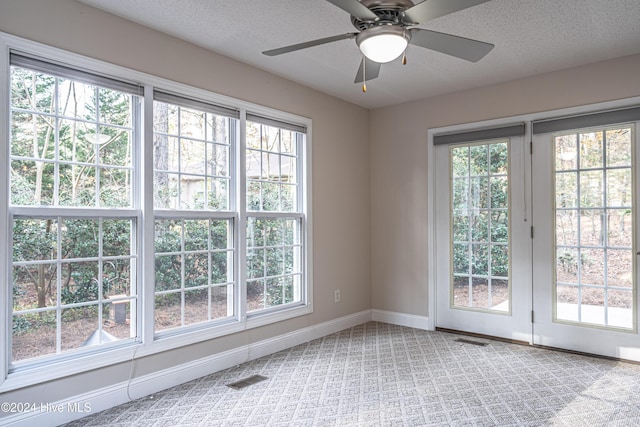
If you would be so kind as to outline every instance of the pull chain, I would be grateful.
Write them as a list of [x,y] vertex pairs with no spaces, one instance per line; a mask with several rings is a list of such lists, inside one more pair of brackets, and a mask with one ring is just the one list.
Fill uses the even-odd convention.
[[366,93],[367,89],[366,84],[366,60],[364,56],[363,57],[362,63],[363,75],[363,81],[362,92],[365,93]]
[[403,53],[402,61],[402,65],[406,65],[407,63],[407,56],[406,54],[409,47],[409,45],[407,45]]

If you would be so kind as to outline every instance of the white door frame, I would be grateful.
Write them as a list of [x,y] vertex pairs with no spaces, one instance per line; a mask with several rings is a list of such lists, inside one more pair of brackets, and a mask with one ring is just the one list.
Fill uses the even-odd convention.
[[[533,303],[536,316],[533,332],[533,344],[547,347],[562,348],[575,351],[640,362],[640,339],[637,329],[640,315],[637,298],[634,298],[635,317],[633,320],[634,330],[585,324],[563,320],[554,320],[555,314],[553,290],[555,286],[554,271],[556,261],[554,257],[554,228],[553,175],[555,170],[552,162],[554,133],[534,135],[533,142],[535,152],[533,162],[535,168],[543,172],[534,179],[534,196],[546,196],[535,202],[533,217],[537,225],[536,231],[537,237],[534,242],[534,277],[541,285],[533,289]],[[632,237],[635,244],[639,241],[638,198],[640,162],[640,150],[634,146],[639,139],[638,132],[640,125],[639,121],[634,123],[635,130],[632,141],[633,166],[635,170],[632,186],[634,213],[632,218],[635,235]],[[611,128],[609,125],[588,128],[595,130]],[[633,277],[637,286],[639,277]],[[578,133],[581,129],[572,131]]]
[[[451,204],[451,148],[456,147],[464,147],[468,144],[438,146],[435,150],[438,191],[436,195],[437,204],[434,217],[439,226],[436,231],[437,250],[434,254],[436,261],[436,272],[443,272],[440,287],[436,286],[436,324],[441,327],[454,330],[465,330],[476,334],[489,335],[511,340],[529,342],[531,335],[530,315],[531,307],[531,262],[529,206],[526,202],[528,167],[529,163],[528,144],[524,143],[523,135],[474,142],[470,142],[471,147],[504,141],[508,141],[509,150],[509,246],[510,260],[509,275],[511,284],[509,294],[510,298],[508,312],[450,306],[451,290],[450,286],[451,238],[452,215]],[[525,242],[525,244],[513,244],[516,242]]]
[[[437,225],[435,218],[437,195],[435,184],[436,180],[436,165],[434,139],[434,135],[442,133],[470,131],[490,127],[497,127],[516,122],[526,122],[528,131],[525,141],[532,141],[530,130],[532,121],[542,120],[566,116],[577,115],[606,110],[637,106],[640,102],[640,97],[635,97],[619,100],[592,104],[537,113],[528,114],[465,124],[433,128],[428,129],[427,136],[427,186],[428,196],[427,217],[429,234],[427,243],[428,287],[428,320],[427,325],[429,329],[433,330],[438,326],[436,320],[436,287],[437,277],[436,246]],[[531,173],[527,173],[525,179],[529,190],[531,183]],[[533,332],[527,341],[532,344]],[[531,200],[526,200],[527,206],[531,207]]]

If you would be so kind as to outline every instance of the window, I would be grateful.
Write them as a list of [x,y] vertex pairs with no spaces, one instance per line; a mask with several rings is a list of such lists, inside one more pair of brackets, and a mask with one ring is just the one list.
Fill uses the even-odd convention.
[[230,210],[230,205],[236,205],[231,197],[230,160],[231,149],[236,147],[237,119],[213,112],[237,116],[236,111],[225,111],[215,106],[156,91],[154,98],[154,205],[156,210],[155,237],[155,333],[235,315],[234,305],[237,289],[234,273],[234,232],[235,216]]
[[[79,68],[11,50],[8,158],[2,160],[11,173],[6,183],[7,205],[6,233],[12,238],[5,248],[9,267],[0,273],[11,278],[9,304],[3,308],[11,322],[5,326],[9,340],[0,346],[9,357],[2,371],[12,376],[26,370],[42,372],[44,376],[30,375],[30,381],[43,381],[63,374],[46,368],[51,362],[66,363],[65,375],[87,369],[72,363],[79,354],[112,363],[114,354],[126,360],[137,345],[149,354],[311,312],[308,233],[308,120],[271,110],[247,104],[182,85],[101,64],[69,54],[62,55],[67,63],[77,60],[84,65]],[[109,76],[109,71],[127,76],[120,79]]]
[[12,244],[12,319],[11,348],[13,362],[76,351],[85,348],[130,340],[137,337],[137,272],[138,248],[136,236],[138,217],[133,197],[135,185],[134,171],[136,122],[139,100],[134,86],[129,93],[114,88],[123,85],[87,74],[71,77],[57,66],[13,55],[11,68],[10,127],[10,193]]
[[247,297],[248,311],[253,312],[276,306],[298,303],[302,300],[302,231],[304,227],[300,186],[300,155],[304,141],[304,133],[282,127],[265,120],[261,123],[259,117],[254,117],[252,121],[247,122],[246,163],[247,210],[246,243],[247,277]]
[[451,193],[453,257],[451,263],[452,277],[452,306],[501,311],[509,311],[509,191],[508,170],[509,149],[508,140],[495,142],[456,146],[450,148],[452,179]]
[[633,325],[633,220],[633,173],[632,126],[608,128],[561,134],[554,136],[555,178],[555,248],[556,256],[555,275],[556,319],[565,321],[580,322],[631,329]]
[[233,278],[233,247],[231,220],[199,219],[163,219],[155,221],[155,331],[157,332],[234,315],[233,307],[235,284]]

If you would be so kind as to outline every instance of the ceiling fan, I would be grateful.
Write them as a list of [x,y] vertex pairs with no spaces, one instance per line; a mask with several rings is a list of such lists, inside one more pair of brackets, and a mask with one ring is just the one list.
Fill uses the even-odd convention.
[[359,32],[348,33],[314,40],[262,52],[265,55],[274,56],[341,40],[354,38],[363,55],[363,59],[358,70],[354,83],[363,83],[363,91],[366,91],[366,80],[377,79],[382,64],[389,62],[403,55],[402,64],[406,64],[405,50],[409,44],[436,51],[476,63],[493,49],[493,44],[483,42],[453,35],[414,27],[419,24],[446,15],[489,1],[490,0],[426,0],[414,5],[411,0],[326,0],[350,14],[352,24]]

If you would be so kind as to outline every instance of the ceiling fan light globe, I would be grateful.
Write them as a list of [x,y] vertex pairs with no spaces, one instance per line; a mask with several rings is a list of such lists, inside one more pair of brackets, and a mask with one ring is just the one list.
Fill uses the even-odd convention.
[[405,51],[409,41],[409,34],[401,28],[393,26],[381,26],[379,27],[373,27],[364,31],[358,35],[356,41],[363,55],[372,61],[379,63],[386,63],[392,61],[400,56]]

